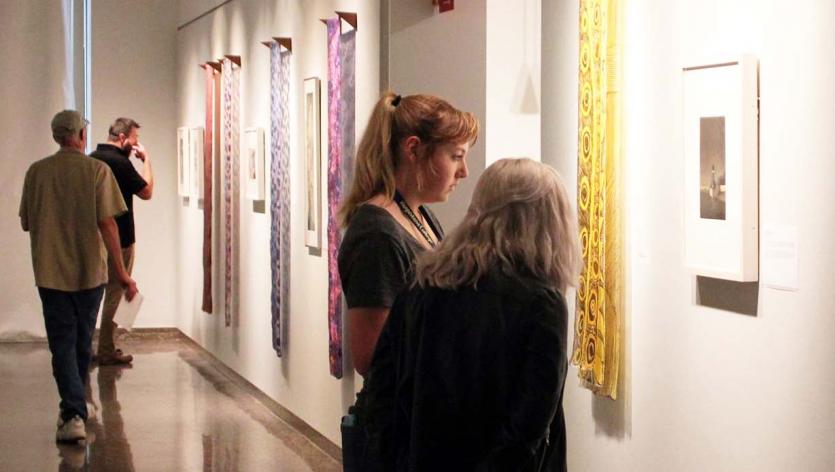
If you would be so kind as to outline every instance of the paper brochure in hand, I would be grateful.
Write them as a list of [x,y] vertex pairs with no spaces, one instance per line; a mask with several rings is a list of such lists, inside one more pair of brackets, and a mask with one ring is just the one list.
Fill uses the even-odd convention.
[[129,330],[131,329],[133,325],[144,299],[143,295],[138,292],[130,302],[123,296],[117,308],[113,321],[120,327]]

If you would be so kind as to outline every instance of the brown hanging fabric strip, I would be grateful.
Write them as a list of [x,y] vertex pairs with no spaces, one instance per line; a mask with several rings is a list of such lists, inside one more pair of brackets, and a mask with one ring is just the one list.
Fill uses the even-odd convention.
[[208,63],[204,66],[205,78],[205,124],[203,148],[204,170],[203,180],[204,184],[203,207],[204,216],[203,221],[204,225],[203,234],[203,285],[202,312],[213,313],[212,280],[212,242],[213,200],[212,190],[213,160],[213,131],[214,109],[215,79],[215,71]]

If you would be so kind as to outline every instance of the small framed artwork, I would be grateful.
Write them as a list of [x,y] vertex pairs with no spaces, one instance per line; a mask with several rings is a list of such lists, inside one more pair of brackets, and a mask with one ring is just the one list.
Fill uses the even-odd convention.
[[257,201],[263,201],[265,198],[265,153],[264,132],[262,128],[247,128],[244,133],[244,156],[246,180],[246,194],[247,198]]
[[191,196],[190,189],[191,182],[190,179],[190,169],[189,128],[185,127],[181,127],[177,129],[177,158],[178,180],[178,195],[186,197]]
[[190,128],[189,139],[189,143],[191,166],[190,165],[191,179],[191,195],[198,198],[203,198],[204,190],[204,166],[203,145],[204,131],[202,127]]
[[696,274],[715,278],[745,282],[758,281],[758,65],[754,56],[746,56],[683,68],[684,186],[685,265]]
[[320,146],[321,140],[320,79],[313,77],[304,80],[304,120],[306,185],[305,186],[305,246],[316,249],[321,249],[321,208],[322,204],[321,193],[321,171],[322,167]]

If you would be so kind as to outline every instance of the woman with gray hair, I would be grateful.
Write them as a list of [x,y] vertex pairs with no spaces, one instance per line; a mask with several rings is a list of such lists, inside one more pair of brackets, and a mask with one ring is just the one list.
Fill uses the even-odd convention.
[[480,178],[464,221],[432,252],[425,253],[417,260],[416,284],[397,299],[380,336],[358,410],[369,437],[364,470],[548,471],[565,469],[565,425],[561,400],[567,368],[567,310],[563,291],[576,283],[580,265],[576,218],[557,172],[549,166],[527,159],[505,159],[492,164]]

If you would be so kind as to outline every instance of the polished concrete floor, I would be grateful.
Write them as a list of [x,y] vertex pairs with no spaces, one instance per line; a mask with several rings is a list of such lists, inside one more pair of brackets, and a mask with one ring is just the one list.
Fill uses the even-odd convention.
[[101,366],[92,369],[89,397],[98,407],[98,420],[87,421],[88,441],[83,445],[59,445],[54,442],[59,397],[51,374],[49,350],[45,343],[0,344],[0,402],[3,406],[0,421],[0,472],[72,470],[99,471],[337,471],[342,469],[339,463],[247,392],[246,387],[234,380],[208,355],[185,340],[170,337],[166,339],[129,340],[119,345],[136,357],[132,367]]

